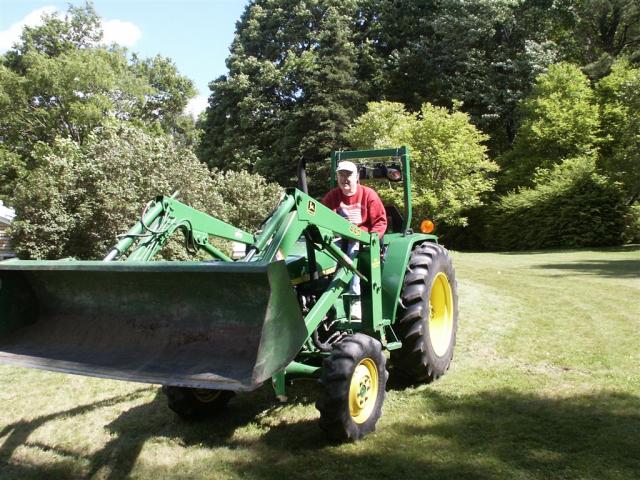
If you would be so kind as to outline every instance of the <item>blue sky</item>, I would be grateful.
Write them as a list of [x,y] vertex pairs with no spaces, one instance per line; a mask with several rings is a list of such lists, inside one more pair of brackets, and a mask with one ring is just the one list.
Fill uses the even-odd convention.
[[[105,37],[123,45],[144,57],[151,57],[159,54],[172,59],[181,73],[194,81],[201,97],[191,103],[192,113],[204,108],[209,91],[207,85],[212,80],[226,72],[225,62],[234,33],[235,25],[249,0],[94,0],[94,7],[104,23]],[[31,23],[37,20],[43,11],[66,13],[68,2],[77,6],[84,5],[84,1],[72,0],[66,1],[48,0],[0,0],[0,53],[6,51],[17,38],[24,22]]]

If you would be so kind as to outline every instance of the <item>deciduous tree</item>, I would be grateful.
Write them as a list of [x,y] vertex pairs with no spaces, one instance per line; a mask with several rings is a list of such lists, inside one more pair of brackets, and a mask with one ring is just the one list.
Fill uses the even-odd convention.
[[589,155],[595,151],[600,123],[597,103],[588,78],[574,65],[564,63],[552,65],[545,74],[538,77],[530,96],[523,101],[521,107],[522,122],[517,132],[513,149],[502,157],[500,161],[506,171],[503,180],[503,189],[514,188],[520,186],[531,186],[536,169],[552,167],[567,158]]
[[620,182],[624,185],[630,203],[634,203],[640,200],[640,67],[633,67],[628,61],[620,60],[613,67],[612,72],[598,83],[597,88],[601,111],[602,124],[601,131],[602,139],[600,160],[599,164],[608,174],[612,178]]
[[[472,125],[467,114],[425,104],[417,114],[407,112],[402,104],[389,102],[375,102],[368,105],[368,111],[357,119],[349,132],[348,137],[352,144],[360,148],[387,148],[407,145],[410,149],[412,168],[412,191],[414,211],[414,219],[431,218],[444,222],[450,226],[466,224],[465,210],[482,204],[482,195],[493,188],[491,173],[498,170],[497,165],[489,159],[483,142],[488,138]],[[378,186],[377,190],[384,199],[402,206],[402,191],[397,188]]]
[[3,150],[12,154],[3,154],[0,164],[0,176],[4,181],[0,186],[0,195],[7,197],[13,190],[13,179],[32,168],[36,159],[32,151],[39,142],[51,144],[58,138],[67,138],[82,145],[90,133],[108,119],[126,120],[162,133],[171,133],[193,144],[193,120],[188,126],[182,113],[189,99],[195,92],[192,82],[178,72],[171,60],[162,57],[146,60],[134,56],[130,60],[126,50],[115,45],[108,47],[97,44],[101,37],[100,20],[91,4],[87,3],[84,7],[70,7],[65,17],[45,15],[41,26],[25,27],[20,39],[6,55],[0,58],[0,135]]
[[[16,251],[21,258],[58,258],[71,256],[82,259],[100,259],[116,241],[116,235],[124,232],[139,219],[144,205],[158,195],[169,195],[180,189],[179,199],[192,206],[224,220],[230,220],[247,229],[254,229],[262,218],[266,216],[277,200],[280,189],[256,175],[211,173],[195,156],[190,149],[176,143],[170,136],[153,134],[130,123],[112,120],[92,131],[82,146],[66,138],[57,138],[52,145],[38,144],[35,149],[36,165],[29,174],[18,180],[14,200],[17,216],[11,228]],[[174,256],[183,249],[171,248],[166,254]],[[253,200],[245,204],[248,194]]]

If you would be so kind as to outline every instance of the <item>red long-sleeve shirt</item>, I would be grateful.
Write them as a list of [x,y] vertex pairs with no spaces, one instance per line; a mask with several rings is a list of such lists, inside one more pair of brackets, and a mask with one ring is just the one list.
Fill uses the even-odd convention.
[[357,191],[353,196],[345,196],[339,188],[335,188],[328,192],[322,200],[323,204],[367,232],[376,232],[381,239],[387,229],[387,219],[384,206],[377,193],[371,188],[359,184]]

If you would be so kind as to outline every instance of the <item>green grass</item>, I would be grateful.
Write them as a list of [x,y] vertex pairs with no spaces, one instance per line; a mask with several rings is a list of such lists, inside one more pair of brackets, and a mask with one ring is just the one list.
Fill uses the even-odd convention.
[[317,426],[316,385],[305,381],[291,389],[292,402],[277,404],[269,388],[235,398],[224,416],[194,425],[180,421],[167,409],[164,397],[155,386],[94,379],[0,366],[0,479],[57,478],[238,478],[461,479],[638,479],[640,473],[640,247],[513,254],[454,253],[460,297],[460,325],[455,358],[449,373],[433,385],[390,389],[377,432],[356,444],[336,445],[327,442]]

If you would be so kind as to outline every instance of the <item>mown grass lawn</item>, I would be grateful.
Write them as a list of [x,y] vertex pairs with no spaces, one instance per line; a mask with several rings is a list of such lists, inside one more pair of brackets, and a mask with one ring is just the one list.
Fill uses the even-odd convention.
[[0,478],[145,478],[284,479],[288,478],[407,479],[548,479],[640,479],[640,247],[615,249],[506,254],[454,253],[460,296],[460,326],[455,360],[449,373],[433,385],[390,389],[377,432],[356,444],[338,445],[328,443],[316,424],[316,386],[308,381],[291,389],[292,402],[277,405],[269,388],[235,398],[224,416],[197,424],[183,423],[167,409],[165,399],[156,386],[101,380],[0,366]]

